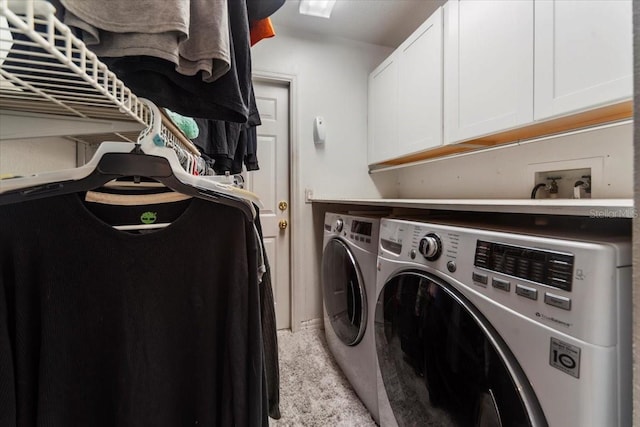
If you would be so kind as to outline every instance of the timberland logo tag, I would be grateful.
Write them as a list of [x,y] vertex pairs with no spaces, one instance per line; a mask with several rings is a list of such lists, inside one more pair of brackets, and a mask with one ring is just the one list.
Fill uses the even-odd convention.
[[140,218],[141,222],[145,224],[152,224],[156,222],[157,218],[157,213],[155,212],[150,212],[148,211],[141,214]]

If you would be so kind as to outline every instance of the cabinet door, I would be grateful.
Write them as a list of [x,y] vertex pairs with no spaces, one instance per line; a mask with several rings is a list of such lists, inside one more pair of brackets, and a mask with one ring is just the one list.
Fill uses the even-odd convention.
[[445,143],[457,142],[508,129],[533,121],[533,0],[504,1],[450,0],[444,7],[444,85]]
[[630,0],[603,1],[535,0],[535,120],[587,109],[631,98],[633,93],[632,36],[632,4]]
[[372,164],[393,158],[398,140],[397,124],[398,104],[398,66],[394,53],[370,74],[369,79],[368,153],[368,163]]
[[398,155],[407,155],[437,146],[442,144],[442,76],[443,69],[442,28],[442,9],[438,8],[398,49],[398,71],[399,83],[398,104],[399,108],[398,117]]

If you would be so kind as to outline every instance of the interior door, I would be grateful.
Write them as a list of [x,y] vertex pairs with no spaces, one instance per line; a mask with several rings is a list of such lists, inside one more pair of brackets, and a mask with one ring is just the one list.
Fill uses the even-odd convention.
[[276,313],[277,329],[287,329],[291,327],[290,286],[290,219],[289,192],[290,186],[289,163],[289,91],[288,86],[272,82],[256,81],[254,87],[257,106],[260,113],[262,125],[257,128],[259,170],[246,174],[246,188],[259,196],[264,206],[260,213],[260,218],[263,229],[264,244],[271,270]]

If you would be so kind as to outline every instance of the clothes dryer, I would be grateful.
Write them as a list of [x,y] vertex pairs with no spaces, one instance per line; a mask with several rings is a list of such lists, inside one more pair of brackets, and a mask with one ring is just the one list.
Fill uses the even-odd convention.
[[477,228],[472,224],[425,223],[384,218],[381,223],[375,318],[375,337],[378,362],[379,412],[381,425],[498,426],[536,426],[591,427],[631,425],[631,251],[629,237],[616,238],[556,232],[548,235],[535,228]]
[[346,215],[334,213],[325,213],[321,280],[322,284],[324,315],[324,327],[328,346],[336,361],[359,397],[377,422],[378,419],[375,346],[373,332],[373,319],[375,308],[376,269],[379,225],[380,218],[376,217]]

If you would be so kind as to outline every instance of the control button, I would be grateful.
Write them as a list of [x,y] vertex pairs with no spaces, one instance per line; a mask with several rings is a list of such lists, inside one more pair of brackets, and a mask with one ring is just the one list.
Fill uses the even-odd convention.
[[518,284],[516,286],[516,294],[517,294],[526,298],[534,300],[537,300],[537,289]]
[[366,238],[366,243],[371,243],[371,239],[370,238]]
[[540,283],[544,283],[545,265],[543,262],[535,261],[533,261],[532,264],[530,280],[535,281]]
[[510,291],[510,283],[511,282],[500,279],[494,278],[492,280],[492,285],[494,288],[502,290],[508,292]]
[[455,262],[453,261],[448,261],[446,265],[447,268],[449,272],[453,273],[454,272],[457,270],[457,266]]
[[549,305],[560,308],[566,310],[571,310],[571,299],[566,297],[556,295],[549,293],[545,293],[544,302]]
[[411,259],[415,259],[417,254],[416,250],[414,249],[412,249],[409,254]]
[[486,275],[473,272],[472,275],[472,280],[476,283],[485,286],[485,288],[488,283],[488,276]]
[[335,223],[335,228],[337,232],[341,232],[343,229],[344,223],[342,219],[337,219]]

